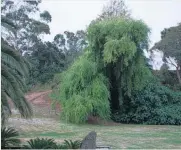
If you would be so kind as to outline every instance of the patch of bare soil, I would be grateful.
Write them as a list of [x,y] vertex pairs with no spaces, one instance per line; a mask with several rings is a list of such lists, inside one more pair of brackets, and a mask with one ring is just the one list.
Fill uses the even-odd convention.
[[[56,106],[52,108],[51,105],[52,100],[49,98],[49,94],[53,91],[49,90],[48,91],[36,92],[31,92],[26,94],[25,97],[30,103],[32,106],[34,115],[32,120],[28,120],[26,121],[22,118],[20,116],[18,112],[19,111],[13,110],[13,111],[17,118],[13,117],[15,119],[10,119],[10,123],[18,124],[17,127],[22,125],[19,124],[24,124],[25,122],[31,125],[31,123],[39,125],[39,123],[44,123],[42,120],[46,118],[47,119],[56,119],[54,120],[60,119],[59,115],[61,111],[61,108],[59,104],[56,104]],[[116,123],[112,121],[107,121],[103,120],[98,117],[90,116],[87,121],[88,124],[103,125],[109,126],[116,125],[121,125],[118,123]],[[51,124],[53,122],[49,120],[48,120]],[[18,122],[17,120],[18,118]],[[36,119],[37,118],[39,119]]]
[[51,102],[52,102],[50,98],[49,99],[49,95],[52,91],[50,89],[49,91],[37,92],[35,92],[27,93],[25,97],[26,97],[27,100],[31,103],[33,107],[33,111],[35,115],[44,116],[51,117],[52,114],[56,114],[55,115],[60,113],[61,109],[60,110],[60,105],[58,104],[56,104],[55,108],[51,106]]

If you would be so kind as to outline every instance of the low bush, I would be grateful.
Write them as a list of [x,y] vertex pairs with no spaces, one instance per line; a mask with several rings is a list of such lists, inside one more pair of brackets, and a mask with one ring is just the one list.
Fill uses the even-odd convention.
[[168,88],[157,83],[149,83],[145,89],[139,92],[133,94],[131,98],[124,101],[122,107],[119,111],[112,115],[112,119],[117,122],[130,123],[154,124],[161,124],[176,125],[180,125],[181,123],[181,92],[176,92]]
[[1,130],[1,148],[4,149],[8,149],[14,147],[19,147],[21,142],[21,141],[16,137],[20,135],[19,134],[14,128],[8,127],[2,127]]
[[42,139],[38,138],[34,138],[36,139],[30,139],[27,143],[27,144],[22,147],[25,149],[79,149],[80,147],[81,142],[78,140],[74,141],[70,140],[64,140],[64,143],[63,144],[59,144],[54,141],[54,139],[40,138]]
[[56,149],[57,145],[55,141],[53,140],[55,139],[49,139],[45,138],[39,139],[41,138],[34,138],[36,139],[31,139],[27,142],[28,144],[23,146],[24,149]]

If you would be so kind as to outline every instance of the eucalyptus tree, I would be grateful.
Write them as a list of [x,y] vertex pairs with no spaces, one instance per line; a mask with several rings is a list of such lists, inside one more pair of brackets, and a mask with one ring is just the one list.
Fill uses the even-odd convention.
[[15,36],[11,34],[11,32],[10,31],[6,37],[7,38],[9,43],[17,50],[19,50],[22,55],[24,55],[24,53],[30,53],[34,50],[32,48],[39,39],[41,39],[40,37],[45,34],[50,34],[50,29],[48,25],[48,24],[51,20],[51,16],[48,11],[40,12],[38,7],[41,2],[40,0],[30,1],[26,1],[22,0],[18,1],[9,0],[5,0],[3,1],[2,10],[2,14],[7,18],[9,19],[18,27]]
[[153,50],[157,49],[163,52],[163,61],[168,64],[171,64],[176,69],[177,77],[179,83],[181,86],[181,41],[181,23],[176,26],[168,28],[169,29],[164,29],[161,33],[161,40],[154,45],[151,50]]
[[[39,82],[43,84],[49,82],[54,76],[54,74],[62,72],[64,70],[65,58],[65,54],[52,42],[46,42],[38,41],[34,46],[36,47],[34,51],[32,52],[30,56],[27,57],[30,62],[31,62],[33,67],[32,68],[30,72],[30,76],[31,76],[29,83],[31,85],[37,84]],[[25,56],[26,58],[26,55]]]
[[86,35],[85,31],[81,30],[79,30],[75,33],[69,31],[65,31],[64,34],[58,34],[54,37],[54,41],[53,42],[65,55],[65,68],[66,68],[72,64],[77,58],[79,56],[82,54],[83,50],[88,44],[87,40],[86,39]]
[[98,20],[110,19],[115,17],[130,18],[131,18],[131,12],[126,5],[124,0],[109,0],[108,2],[103,8],[101,13],[97,19]]

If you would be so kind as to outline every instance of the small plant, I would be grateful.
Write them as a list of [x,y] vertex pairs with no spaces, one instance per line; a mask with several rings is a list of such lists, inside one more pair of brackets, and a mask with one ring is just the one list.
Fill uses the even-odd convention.
[[12,147],[19,146],[21,142],[20,141],[20,140],[15,137],[19,136],[18,130],[17,132],[14,128],[8,127],[4,127],[2,128],[1,129],[1,148],[3,149]]
[[24,147],[22,148],[29,149],[56,149],[57,147],[57,145],[55,141],[53,140],[55,139],[49,139],[45,138],[39,139],[41,138],[35,138],[37,139],[32,139],[28,141],[28,145],[24,145]]
[[81,144],[81,141],[77,140],[76,141],[68,140],[64,140],[64,142],[62,146],[65,148],[70,149],[79,149]]

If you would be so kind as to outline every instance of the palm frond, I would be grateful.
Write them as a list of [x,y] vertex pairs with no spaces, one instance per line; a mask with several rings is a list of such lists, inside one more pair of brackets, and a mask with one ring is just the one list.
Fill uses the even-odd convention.
[[22,74],[28,76],[28,70],[30,66],[28,62],[16,51],[10,46],[9,46],[7,42],[3,41],[5,40],[1,38],[1,45],[2,43],[1,47],[2,55],[2,60],[6,61],[6,63],[13,65],[13,68],[15,64],[16,65],[18,66],[16,67],[20,72],[24,72],[24,74]]
[[6,67],[2,64],[1,69],[1,74],[4,80],[2,80],[2,85],[4,86],[3,88],[5,92],[10,98],[16,107],[20,112],[22,116],[26,118],[32,116],[32,109],[30,105],[26,100],[24,97],[24,94],[20,87],[20,85],[18,83],[16,76],[15,76],[13,71],[12,70],[8,70],[8,68],[4,68]]
[[[9,99],[13,102],[14,106],[18,109],[21,115],[26,118],[32,116],[32,110],[31,106],[26,100],[24,96],[24,93],[26,90],[25,78],[28,77],[30,65],[26,60],[25,58],[20,55],[18,51],[14,50],[14,48],[9,45],[2,37],[1,39],[1,49],[2,53],[1,58],[1,78],[2,76],[1,85],[1,90],[3,94],[1,98],[2,98],[2,106],[1,104],[2,112],[2,121],[3,123],[5,119],[7,115],[6,115],[9,110],[10,113],[10,108],[8,103],[8,99]],[[8,30],[15,33],[17,29],[13,22],[4,16],[1,16],[1,20],[2,24],[0,24]]]
[[9,19],[5,16],[1,15],[1,26],[2,26],[8,30],[14,33],[15,34],[17,30],[17,28],[15,24]]
[[3,52],[1,53],[2,55],[1,60],[2,64],[4,64],[11,68],[11,69],[15,69],[17,72],[23,76],[24,74],[24,72],[20,64],[18,63],[20,62],[18,62],[11,56]]
[[20,142],[20,140],[16,138],[18,137],[16,136],[19,136],[19,133],[13,128],[8,127],[10,128],[3,127],[5,128],[1,128],[1,147],[4,148],[8,148],[14,146],[19,146]]
[[68,140],[64,140],[64,143],[63,146],[64,144],[67,149],[79,149],[81,144],[81,141],[77,140],[76,141]]
[[1,122],[2,128],[4,126],[7,119],[11,113],[11,110],[8,102],[7,99],[6,95],[4,91],[1,91]]
[[49,139],[45,138],[39,139],[41,138],[37,138],[35,139],[31,139],[28,141],[28,145],[24,145],[24,148],[27,149],[55,149],[57,146],[55,142],[54,143],[54,139]]

